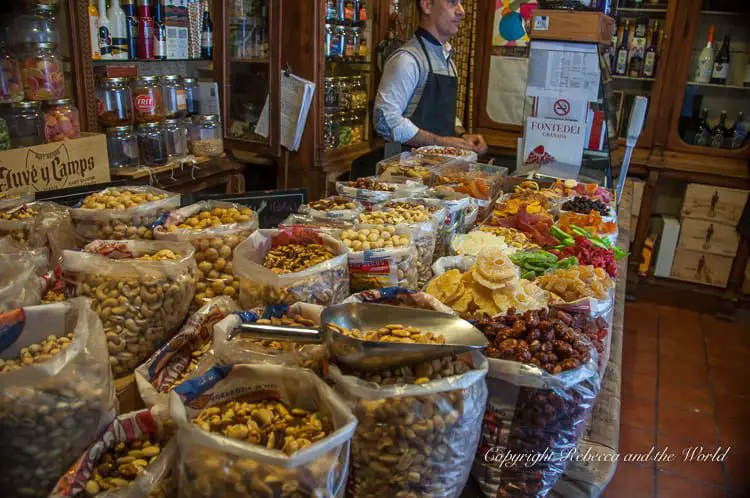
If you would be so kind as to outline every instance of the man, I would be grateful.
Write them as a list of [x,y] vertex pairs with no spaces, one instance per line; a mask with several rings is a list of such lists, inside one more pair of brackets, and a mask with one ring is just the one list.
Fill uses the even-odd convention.
[[451,59],[453,52],[449,40],[458,33],[460,24],[465,14],[461,0],[417,0],[419,13],[419,26],[414,37],[394,52],[385,65],[374,104],[374,126],[377,133],[390,142],[408,146],[407,148],[432,145],[449,146],[472,150],[480,154],[487,152],[487,145],[482,135],[467,135],[455,113],[457,93],[457,71]]

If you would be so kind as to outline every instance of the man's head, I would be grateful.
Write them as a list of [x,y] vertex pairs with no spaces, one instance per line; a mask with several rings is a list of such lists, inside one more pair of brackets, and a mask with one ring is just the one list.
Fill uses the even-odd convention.
[[462,4],[462,0],[417,0],[420,17],[420,25],[437,37],[440,42],[446,42],[458,33],[460,23],[466,14]]

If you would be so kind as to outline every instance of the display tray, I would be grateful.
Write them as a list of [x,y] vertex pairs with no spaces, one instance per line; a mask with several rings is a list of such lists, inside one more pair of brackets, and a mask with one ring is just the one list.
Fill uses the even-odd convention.
[[[146,177],[152,175],[168,172],[186,167],[189,163],[182,163],[181,161],[177,160],[162,166],[154,167],[141,166],[120,168],[111,170],[111,176],[126,177],[132,179],[137,179]],[[214,158],[208,157],[197,157],[195,163],[197,167],[212,160]],[[223,157],[226,155],[224,154],[218,157]]]

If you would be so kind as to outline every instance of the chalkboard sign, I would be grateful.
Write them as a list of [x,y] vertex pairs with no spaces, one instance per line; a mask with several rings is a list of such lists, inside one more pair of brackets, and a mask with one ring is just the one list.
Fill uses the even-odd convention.
[[125,179],[121,179],[106,183],[59,189],[37,192],[34,199],[41,201],[52,201],[67,206],[72,206],[85,197],[90,194],[98,192],[108,187],[121,186],[128,184]]
[[235,194],[204,194],[198,193],[192,196],[183,196],[183,205],[192,203],[202,200],[218,200],[238,203],[249,207],[258,213],[260,228],[274,228],[291,214],[296,213],[301,205],[306,203],[308,194],[307,189],[291,189],[283,190],[255,191]]

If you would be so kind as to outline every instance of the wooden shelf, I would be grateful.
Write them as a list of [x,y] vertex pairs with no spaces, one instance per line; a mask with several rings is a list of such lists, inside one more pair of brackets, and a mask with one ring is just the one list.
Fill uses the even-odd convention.
[[616,75],[612,75],[612,79],[617,80],[643,81],[644,82],[655,82],[655,78],[643,77],[633,77]]
[[232,58],[230,62],[248,63],[259,64],[267,64],[270,62],[268,58],[252,57],[248,57],[250,58]]
[[663,8],[619,8],[615,11],[618,15],[621,13],[667,13],[669,10],[665,7]]
[[715,11],[703,10],[700,15],[713,16],[720,16],[735,17],[746,16],[750,15],[750,13],[737,12],[725,11]]
[[707,83],[701,83],[692,81],[688,81],[686,86],[695,86],[712,88],[725,89],[739,90],[746,91],[750,91],[750,87],[741,86],[737,85],[726,85]]
[[100,59],[91,61],[95,65],[120,64],[137,63],[162,63],[179,62],[202,63],[211,63],[214,61],[207,59],[134,59]]

